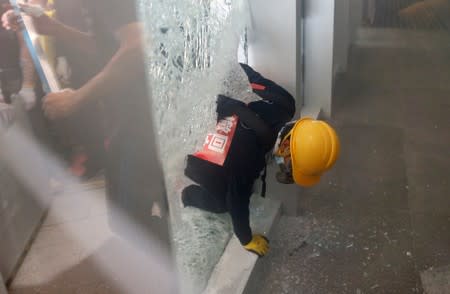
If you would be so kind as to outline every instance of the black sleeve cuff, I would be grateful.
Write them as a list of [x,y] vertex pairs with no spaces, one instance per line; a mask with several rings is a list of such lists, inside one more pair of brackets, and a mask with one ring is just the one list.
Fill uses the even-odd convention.
[[244,246],[251,242],[252,238],[252,233],[251,229],[249,225],[249,221],[241,221],[233,219],[233,224],[234,232],[236,236],[239,240],[242,245]]

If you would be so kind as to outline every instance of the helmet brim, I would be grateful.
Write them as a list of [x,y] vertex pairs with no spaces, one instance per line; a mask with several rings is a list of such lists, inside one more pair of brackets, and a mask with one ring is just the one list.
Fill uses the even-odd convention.
[[315,185],[319,182],[320,182],[321,176],[310,176],[304,175],[294,170],[293,172],[293,176],[295,183],[301,186],[306,187],[311,187]]

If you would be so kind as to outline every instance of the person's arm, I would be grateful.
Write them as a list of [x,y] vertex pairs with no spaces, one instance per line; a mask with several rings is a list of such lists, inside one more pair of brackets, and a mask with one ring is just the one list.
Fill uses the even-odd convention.
[[145,67],[143,55],[143,50],[142,29],[140,23],[135,22],[124,25],[117,30],[116,34],[120,44],[119,48],[104,68],[94,77],[78,90],[67,89],[63,91],[55,93],[51,93],[45,97],[44,106],[44,110],[49,118],[54,119],[65,117],[76,110],[82,104],[103,97],[108,97],[120,90],[124,87],[128,87],[135,79],[141,79],[145,72]]
[[53,27],[50,31],[50,34],[66,45],[72,47],[70,48],[75,48],[83,53],[88,56],[96,55],[98,53],[97,49],[97,45],[92,35],[87,33],[81,32],[77,30],[65,25],[58,21],[50,18],[50,21],[54,22]]
[[29,52],[28,48],[25,43],[23,39],[22,33],[18,33],[17,36],[18,41],[19,39],[20,53],[20,59],[22,71],[22,88],[34,88],[35,83],[36,79],[36,74],[34,66],[33,61]]
[[251,186],[235,183],[228,192],[227,202],[232,221],[234,233],[239,240],[243,248],[261,257],[267,254],[269,250],[269,240],[264,235],[258,234],[253,234],[250,225],[250,215],[249,210],[251,190]]
[[105,97],[116,92],[122,88],[127,86],[135,80],[145,75],[145,69],[143,49],[142,30],[140,23],[136,22],[124,26],[118,29],[116,33],[118,39],[120,43],[120,47],[102,71],[93,78],[77,91],[76,96],[80,103],[99,97]]
[[233,229],[236,236],[239,240],[242,245],[248,244],[252,239],[252,231],[250,225],[250,214],[249,212],[250,198],[252,191],[252,183],[244,183],[244,179],[238,175],[231,175],[232,178],[229,183],[226,201],[228,210],[230,214],[232,221]]
[[250,213],[249,211],[250,199],[252,192],[252,188],[254,181],[246,177],[245,175],[233,174],[228,184],[227,205],[228,210],[231,216],[234,232],[241,244],[246,250],[256,254],[261,257],[267,254],[269,250],[269,240],[264,235],[258,234],[253,234],[250,225]]
[[22,77],[22,81],[21,88],[18,94],[23,99],[21,99],[27,109],[30,110],[36,103],[35,85],[37,77],[33,61],[30,54],[29,50],[24,41],[22,33],[17,33],[17,39],[19,44],[20,56],[20,61]]
[[[44,34],[51,35],[64,43],[71,46],[84,53],[91,55],[97,53],[95,42],[93,38],[90,34],[84,33],[65,25],[57,20],[48,16],[45,14],[38,18],[34,18],[34,22],[37,30],[42,32]],[[31,0],[27,3],[34,5],[38,5],[46,9],[50,8],[47,0]],[[48,32],[45,31],[45,29],[48,25]],[[39,29],[43,26],[42,30]]]
[[[92,35],[84,33],[65,25],[62,23],[48,16],[45,13],[40,16],[27,16],[32,19],[35,29],[38,34],[52,36],[67,44],[71,47],[79,50],[87,55],[91,55],[97,53],[97,48],[96,43]],[[2,26],[9,30],[21,31],[20,18],[12,8],[2,15]],[[23,8],[31,5],[29,4],[19,4]]]

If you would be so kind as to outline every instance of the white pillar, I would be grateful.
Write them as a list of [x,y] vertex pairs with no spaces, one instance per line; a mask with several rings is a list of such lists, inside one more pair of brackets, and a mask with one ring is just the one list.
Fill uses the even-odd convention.
[[304,79],[305,85],[304,98],[305,108],[317,109],[321,109],[325,116],[331,115],[332,86],[333,78],[333,54],[334,24],[335,0],[305,0],[304,13],[305,17],[304,22],[304,35],[305,57],[304,64],[305,68],[304,73]]
[[[266,77],[274,81],[282,86],[287,90],[296,98],[297,112],[297,117],[300,113],[300,109],[303,103],[302,98],[301,76],[302,72],[301,57],[301,5],[300,1],[292,0],[275,1],[269,0],[249,0],[252,22],[248,32],[248,50],[249,64]],[[267,194],[279,199],[283,204],[283,213],[289,215],[295,216],[297,212],[298,190],[294,185],[281,185],[275,181],[275,170],[269,167],[268,176],[268,187]]]
[[297,100],[297,106],[300,107],[302,103],[301,98],[301,89],[298,84],[301,73],[299,47],[300,37],[300,18],[298,15],[299,1],[293,0],[274,1],[268,0],[249,0],[251,13],[251,26],[248,32],[248,50],[249,64],[266,77],[273,80],[288,90]]

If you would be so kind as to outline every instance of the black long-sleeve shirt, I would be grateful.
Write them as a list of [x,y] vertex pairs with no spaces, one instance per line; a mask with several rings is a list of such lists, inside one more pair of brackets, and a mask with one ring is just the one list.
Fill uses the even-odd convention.
[[[217,109],[218,119],[234,114],[239,115],[239,124],[237,128],[226,161],[222,167],[189,155],[185,174],[208,192],[203,194],[209,195],[203,200],[208,202],[207,197],[215,197],[209,199],[215,203],[216,211],[227,211],[231,216],[235,234],[243,245],[248,244],[252,238],[252,232],[249,219],[249,205],[254,183],[265,166],[265,154],[272,148],[275,143],[277,135],[282,126],[292,118],[295,112],[295,102],[292,96],[284,89],[272,81],[265,78],[247,65],[241,65],[254,87],[254,92],[263,99],[246,105],[239,101],[223,96],[219,97]],[[211,210],[207,202],[196,201],[196,207],[207,210]],[[217,204],[226,206],[217,209]]]

